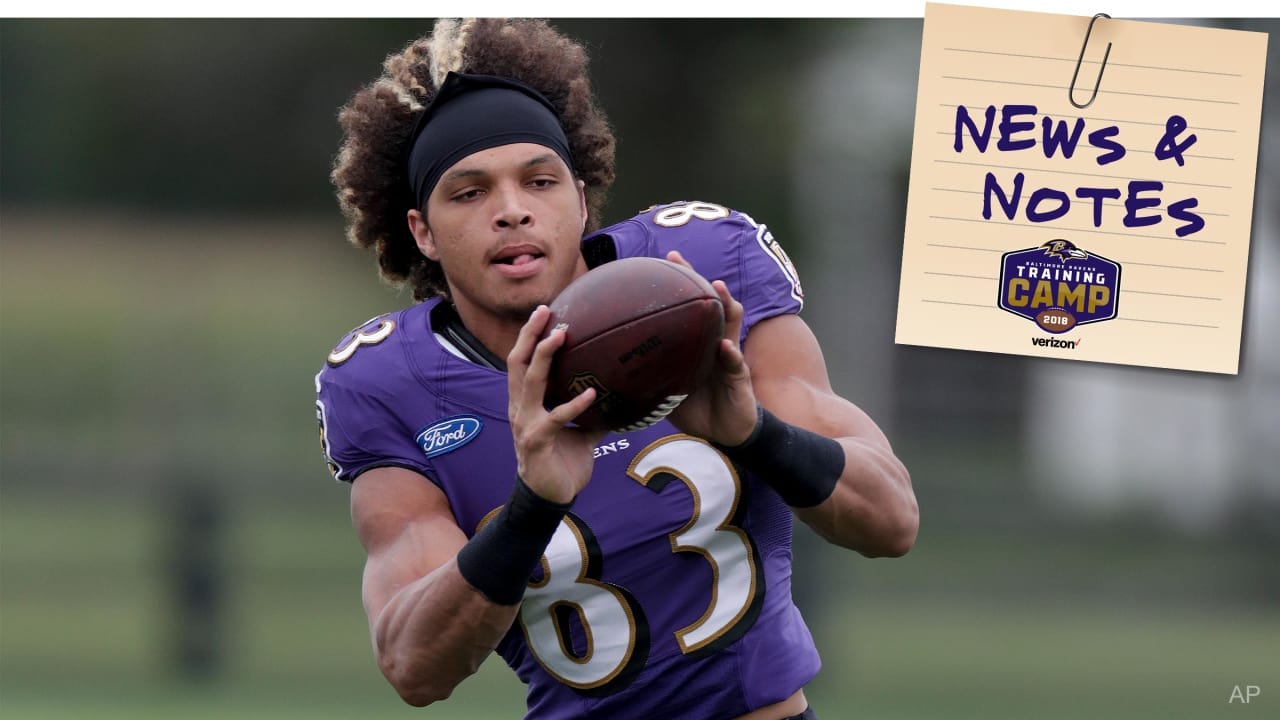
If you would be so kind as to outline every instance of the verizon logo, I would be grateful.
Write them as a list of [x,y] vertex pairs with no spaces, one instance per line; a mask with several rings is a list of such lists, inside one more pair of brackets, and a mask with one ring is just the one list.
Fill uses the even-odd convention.
[[1082,342],[1082,340],[1060,340],[1056,338],[1034,337],[1030,340],[1034,346],[1045,347],[1059,348],[1071,350],[1076,349]]

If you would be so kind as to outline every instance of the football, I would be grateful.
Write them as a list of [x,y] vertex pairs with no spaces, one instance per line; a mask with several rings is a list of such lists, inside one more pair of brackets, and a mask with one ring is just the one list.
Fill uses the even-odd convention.
[[641,429],[662,420],[709,375],[714,365],[724,326],[724,310],[712,286],[698,274],[678,264],[653,257],[622,258],[594,268],[570,283],[550,305],[551,317],[542,336],[562,327],[566,333],[565,341],[553,359],[544,404],[549,408],[566,402],[590,386],[597,390],[597,399],[574,423],[582,427],[626,432]]

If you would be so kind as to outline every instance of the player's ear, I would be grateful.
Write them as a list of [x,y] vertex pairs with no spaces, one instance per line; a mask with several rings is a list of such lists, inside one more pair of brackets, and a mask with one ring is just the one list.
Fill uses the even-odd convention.
[[585,195],[585,182],[578,178],[575,183],[578,190],[581,221],[584,232],[588,221],[588,213]]
[[406,215],[410,230],[421,253],[432,261],[439,261],[439,256],[433,235],[421,211],[412,208]]

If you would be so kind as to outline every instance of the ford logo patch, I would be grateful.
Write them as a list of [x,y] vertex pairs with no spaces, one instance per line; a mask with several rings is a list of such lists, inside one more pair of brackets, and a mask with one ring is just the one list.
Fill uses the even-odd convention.
[[468,415],[460,415],[447,418],[425,428],[418,433],[415,440],[428,459],[460,448],[478,436],[483,424],[479,417]]

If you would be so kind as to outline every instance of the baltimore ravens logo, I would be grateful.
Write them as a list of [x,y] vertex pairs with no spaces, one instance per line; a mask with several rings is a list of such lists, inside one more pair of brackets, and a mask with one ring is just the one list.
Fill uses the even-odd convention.
[[761,226],[763,233],[760,238],[765,248],[773,257],[792,285],[791,291],[792,297],[798,301],[803,302],[804,295],[796,267],[780,244],[772,235],[770,231]]
[[1070,241],[1063,239],[1054,239],[1045,243],[1040,247],[1044,249],[1044,254],[1049,256],[1058,257],[1064,264],[1069,260],[1081,260],[1086,259],[1090,256],[1087,252],[1077,247]]

